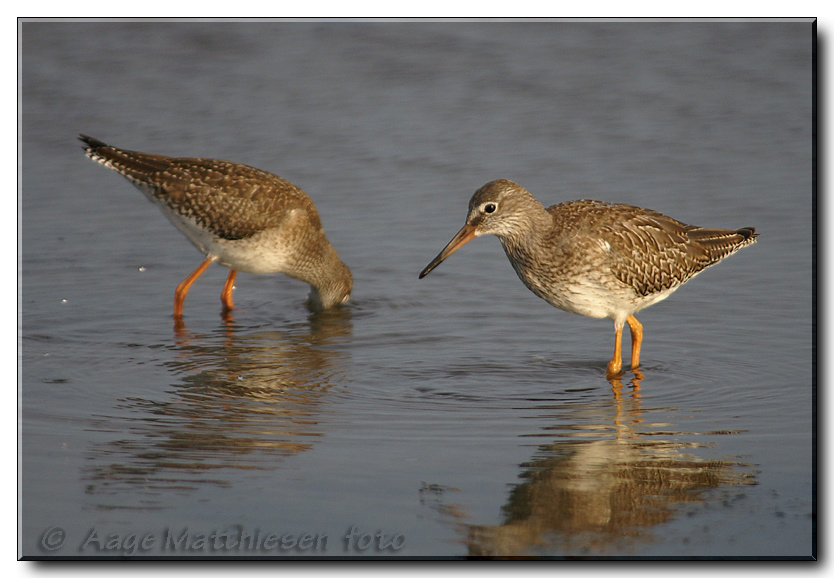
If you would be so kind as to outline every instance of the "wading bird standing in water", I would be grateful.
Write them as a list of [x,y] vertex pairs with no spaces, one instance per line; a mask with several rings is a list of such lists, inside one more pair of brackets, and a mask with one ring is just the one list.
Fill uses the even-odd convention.
[[632,206],[587,200],[570,201],[546,208],[519,184],[503,179],[490,182],[476,191],[470,201],[466,224],[418,276],[423,278],[448,257],[474,238],[486,234],[496,235],[518,276],[528,289],[555,307],[591,318],[613,319],[615,331],[614,355],[607,367],[608,377],[618,376],[622,370],[621,342],[623,326],[628,323],[632,338],[631,369],[638,368],[643,331],[634,314],[661,301],[706,268],[716,264],[740,249],[755,243],[758,236],[752,226],[731,230],[703,228],[685,224],[657,212]]
[[190,287],[214,261],[231,270],[221,295],[224,313],[234,309],[232,293],[237,271],[258,274],[282,273],[311,285],[309,305],[313,310],[327,309],[348,301],[353,284],[350,272],[326,237],[316,207],[303,191],[291,183],[273,174],[241,164],[203,158],[176,158],[120,149],[88,136],[80,135],[87,157],[122,175],[138,188],[206,256],[201,265],[178,286],[175,292],[174,317],[181,320],[184,302]]

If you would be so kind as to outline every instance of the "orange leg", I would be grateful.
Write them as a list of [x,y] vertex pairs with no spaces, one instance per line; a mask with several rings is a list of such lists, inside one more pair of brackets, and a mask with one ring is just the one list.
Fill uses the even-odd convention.
[[621,373],[622,367],[622,325],[615,325],[615,348],[614,355],[607,367],[607,375],[609,378],[617,376]]
[[233,298],[233,294],[232,294],[237,271],[231,270],[221,295],[221,300],[223,304],[224,312],[229,312],[234,310]]
[[642,329],[642,324],[631,314],[626,320],[629,326],[632,338],[632,347],[631,368],[634,369],[639,366],[640,358],[640,354],[643,334]]
[[174,317],[178,319],[182,317],[183,307],[184,301],[191,286],[202,273],[214,262],[214,258],[209,257],[203,261],[203,263],[182,282],[176,287],[175,294]]

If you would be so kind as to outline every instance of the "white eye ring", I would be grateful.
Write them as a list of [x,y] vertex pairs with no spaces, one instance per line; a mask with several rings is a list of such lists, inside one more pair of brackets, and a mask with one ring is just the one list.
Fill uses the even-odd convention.
[[493,213],[497,210],[498,206],[495,202],[485,202],[481,207],[481,212],[489,214]]

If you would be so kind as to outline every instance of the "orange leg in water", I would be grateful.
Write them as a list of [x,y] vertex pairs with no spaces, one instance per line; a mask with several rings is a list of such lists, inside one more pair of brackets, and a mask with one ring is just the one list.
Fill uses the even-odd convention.
[[622,326],[615,326],[615,349],[613,357],[607,367],[607,375],[609,378],[618,376],[621,372],[622,368]]
[[642,331],[642,324],[631,314],[626,320],[629,326],[632,338],[632,347],[631,366],[632,370],[639,366],[643,332]]
[[182,317],[183,307],[184,301],[191,286],[205,271],[214,261],[214,258],[207,258],[203,263],[182,282],[176,287],[175,294],[174,317],[178,319]]
[[225,313],[234,310],[233,297],[232,293],[237,272],[235,270],[231,270],[221,295],[221,300],[223,304],[223,309]]
[[[631,369],[638,368],[642,342],[642,324],[631,314],[626,320],[630,329],[632,340],[632,346]],[[622,370],[622,326],[618,327],[615,324],[615,349],[613,357],[607,367],[607,377],[614,377],[620,374]]]

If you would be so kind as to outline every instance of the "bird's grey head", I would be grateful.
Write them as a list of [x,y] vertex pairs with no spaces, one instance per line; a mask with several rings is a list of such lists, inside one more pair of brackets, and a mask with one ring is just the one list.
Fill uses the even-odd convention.
[[512,237],[520,234],[531,226],[530,219],[532,209],[542,209],[541,204],[525,189],[517,183],[504,179],[499,179],[486,184],[476,191],[469,202],[469,211],[467,217],[467,224],[477,229],[476,235],[492,234],[501,237]]
[[447,258],[476,237],[486,234],[492,234],[498,236],[505,248],[518,242],[536,228],[537,223],[550,220],[549,214],[531,194],[518,184],[502,179],[490,182],[478,189],[470,200],[466,223],[440,253],[424,268],[418,277],[423,278]]
[[312,285],[307,305],[310,310],[317,312],[348,303],[350,298],[353,287],[353,280],[350,272],[346,265],[338,260],[338,264],[334,266],[335,272],[331,277],[321,282],[317,285]]

